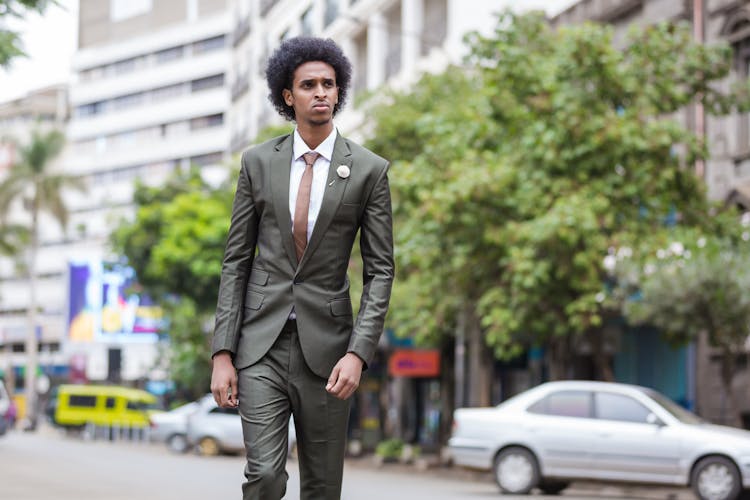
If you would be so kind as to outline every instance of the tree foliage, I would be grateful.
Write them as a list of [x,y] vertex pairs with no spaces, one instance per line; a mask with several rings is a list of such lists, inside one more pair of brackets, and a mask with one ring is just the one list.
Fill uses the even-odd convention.
[[742,103],[742,88],[724,95],[713,87],[730,71],[730,49],[725,46],[695,45],[687,25],[662,24],[632,31],[624,50],[614,47],[611,27],[593,24],[554,30],[540,13],[520,16],[505,12],[492,36],[469,35],[468,68],[451,68],[442,75],[426,76],[411,91],[388,95],[388,101],[374,107],[375,129],[369,146],[392,159],[398,273],[391,318],[394,325],[423,339],[454,331],[461,305],[472,308],[498,358],[510,358],[531,345],[558,346],[564,353],[572,337],[597,331],[608,308],[603,298],[607,277],[601,261],[610,247],[628,244],[653,234],[671,218],[691,227],[709,223],[704,189],[689,167],[694,159],[707,155],[703,144],[671,116],[699,96],[711,111],[722,112]]
[[192,298],[198,311],[209,311],[215,307],[223,254],[229,223],[232,191],[226,185],[216,189],[212,188],[202,180],[198,169],[192,169],[188,172],[177,172],[164,186],[152,187],[142,184],[137,184],[134,196],[136,211],[134,221],[121,223],[112,234],[112,241],[115,251],[126,257],[129,265],[133,267],[140,282],[149,293],[158,298],[174,295]]
[[199,169],[193,168],[186,172],[178,171],[164,186],[152,187],[141,183],[136,186],[134,197],[136,212],[133,221],[122,221],[112,234],[111,241],[114,251],[125,257],[128,265],[133,266],[142,288],[164,307],[168,320],[166,328],[170,341],[166,354],[170,374],[181,393],[198,397],[207,391],[210,377],[208,352],[209,324],[216,304],[224,247],[229,225],[233,191],[229,186],[231,180],[217,188],[212,187],[202,180]]
[[[0,19],[12,17],[19,18],[29,12],[37,12],[41,15],[50,4],[56,4],[55,0],[0,0]],[[0,67],[8,67],[12,60],[17,57],[22,57],[26,55],[23,49],[19,34],[15,31],[11,30],[0,23],[0,57]]]

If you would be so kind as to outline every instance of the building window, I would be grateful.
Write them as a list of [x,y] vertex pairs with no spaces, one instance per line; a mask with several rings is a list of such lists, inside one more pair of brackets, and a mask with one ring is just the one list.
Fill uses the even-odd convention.
[[158,51],[155,53],[155,57],[157,64],[161,64],[165,63],[182,58],[184,51],[184,46],[178,46],[167,49]]
[[421,42],[421,55],[427,55],[433,48],[442,46],[447,36],[447,0],[425,0],[424,5],[424,22],[422,30]]
[[386,14],[386,20],[388,33],[387,40],[386,78],[389,78],[399,73],[401,69],[402,30],[401,15],[401,5],[397,2]]
[[338,14],[338,0],[326,0],[325,8],[324,21],[324,26],[327,27],[337,18]]
[[197,92],[203,90],[219,87],[223,86],[224,82],[224,74],[220,74],[191,81],[191,92]]
[[118,97],[113,99],[112,102],[113,109],[126,109],[137,106],[143,103],[145,95],[143,92],[139,92]]
[[363,30],[354,40],[356,63],[354,66],[354,78],[353,85],[354,93],[357,94],[367,89],[367,68],[368,64],[367,49],[367,30]]
[[131,72],[136,69],[136,58],[131,58],[124,60],[118,61],[112,64],[112,71],[115,75],[119,75]]
[[200,167],[211,165],[216,165],[221,163],[223,156],[221,152],[211,153],[202,155],[194,156],[189,159],[190,164]]
[[104,106],[104,102],[100,101],[101,102],[97,102],[81,105],[76,107],[76,116],[80,118],[85,117],[97,115],[103,112]]
[[154,89],[151,92],[151,100],[155,102],[159,102],[163,100],[172,98],[180,96],[184,93],[184,86],[181,82],[177,84],[171,85]]
[[313,10],[310,6],[303,14],[301,18],[301,31],[303,35],[307,36],[312,35],[313,31],[313,17],[312,19]]
[[147,14],[152,8],[152,0],[110,0],[110,22],[119,22],[140,15]]
[[190,131],[220,126],[224,124],[224,117],[222,113],[194,118],[190,119]]
[[193,54],[195,55],[207,52],[224,48],[225,44],[225,35],[221,35],[207,39],[199,41],[193,43]]

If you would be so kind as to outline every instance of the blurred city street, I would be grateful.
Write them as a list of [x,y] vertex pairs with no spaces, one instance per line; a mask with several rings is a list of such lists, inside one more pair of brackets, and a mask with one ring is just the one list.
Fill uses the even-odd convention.
[[[242,479],[243,458],[239,456],[201,457],[192,454],[180,455],[170,454],[163,445],[140,443],[89,441],[63,435],[49,428],[37,433],[10,433],[0,440],[0,493],[3,500],[46,500],[52,498],[59,500],[121,500],[137,498],[141,500],[198,500],[239,498]],[[395,465],[376,468],[369,458],[347,461],[342,498],[346,500],[407,499],[428,499],[433,500],[546,498],[542,496],[500,496],[489,476],[453,470],[437,470],[417,471],[411,467]],[[621,499],[672,499],[677,500],[693,498],[687,489],[606,486],[574,484],[563,496],[570,499],[590,500]],[[290,461],[288,467],[289,477],[287,500],[299,500],[299,484],[296,462]]]

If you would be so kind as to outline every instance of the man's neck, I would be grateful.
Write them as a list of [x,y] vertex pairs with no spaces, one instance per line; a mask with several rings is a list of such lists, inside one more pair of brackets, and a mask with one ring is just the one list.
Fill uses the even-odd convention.
[[297,124],[297,129],[300,136],[304,141],[306,145],[312,149],[316,148],[329,136],[333,129],[333,123],[331,122],[326,123],[328,124],[316,126]]

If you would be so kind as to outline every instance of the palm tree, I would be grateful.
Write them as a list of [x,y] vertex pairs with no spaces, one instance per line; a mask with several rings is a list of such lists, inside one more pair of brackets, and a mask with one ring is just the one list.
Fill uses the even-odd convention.
[[64,188],[83,189],[82,179],[51,172],[50,165],[53,159],[58,156],[64,145],[65,140],[63,134],[57,130],[42,132],[37,130],[33,132],[30,142],[26,145],[19,147],[17,160],[0,186],[0,217],[7,218],[12,203],[17,200],[21,200],[24,211],[28,213],[30,220],[28,228],[27,263],[29,290],[28,325],[26,340],[26,351],[25,384],[27,415],[31,428],[35,427],[37,414],[36,373],[38,364],[37,355],[38,348],[36,334],[37,315],[36,282],[36,260],[39,244],[39,215],[43,212],[50,213],[65,230],[68,219],[68,212],[63,199]]

